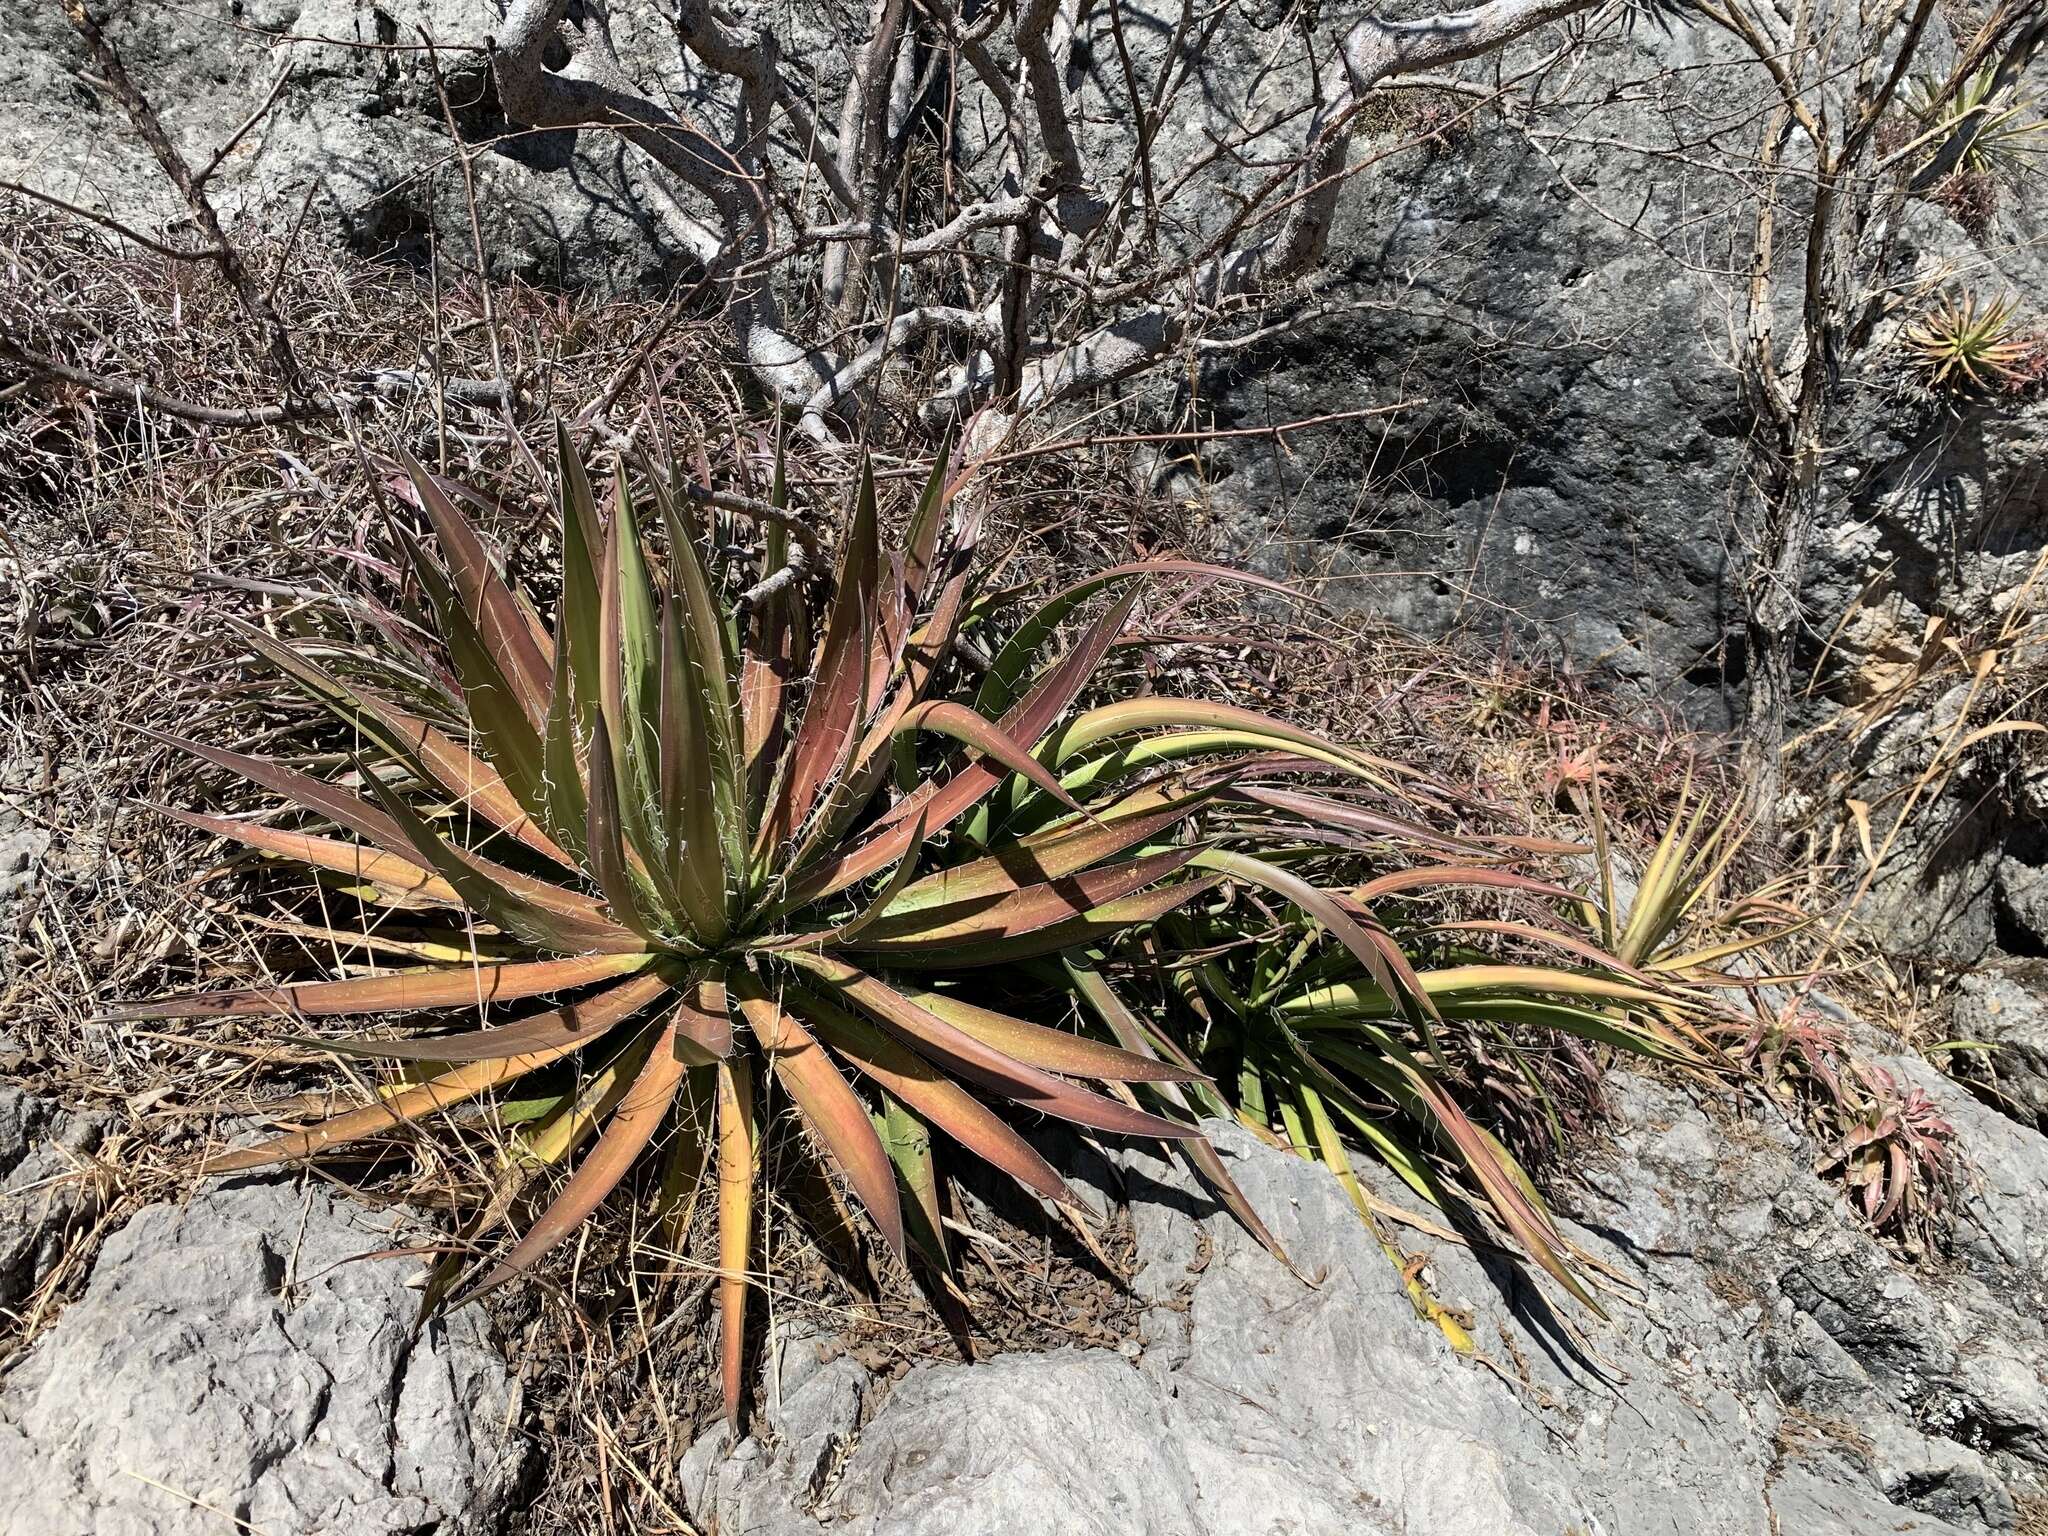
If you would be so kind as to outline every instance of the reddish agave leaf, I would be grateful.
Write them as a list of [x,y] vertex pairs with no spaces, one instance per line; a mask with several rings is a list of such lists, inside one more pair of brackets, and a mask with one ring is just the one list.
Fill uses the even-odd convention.
[[668,845],[668,881],[698,933],[714,940],[724,933],[727,877],[717,799],[712,788],[717,759],[701,693],[691,682],[692,664],[685,654],[685,639],[672,603],[664,603],[660,642],[658,738],[659,748],[659,816]]
[[905,887],[887,907],[890,918],[990,898],[1068,876],[1160,835],[1199,809],[1208,796],[1198,793],[1169,803],[1160,809],[1124,815],[1137,797],[1108,808],[1096,823],[1069,825],[1028,836],[984,857],[934,873]]
[[[1324,796],[1261,785],[1240,784],[1225,788],[1223,796],[1258,804],[1294,815],[1315,830],[1326,831],[1331,825],[1371,837],[1386,837],[1433,846],[1448,852],[1481,856],[1487,850],[1479,843],[1442,834],[1418,822],[1378,812]],[[1318,768],[1322,765],[1310,762],[1306,766]]]
[[726,1416],[737,1434],[744,1389],[744,1324],[753,1220],[753,1189],[756,1154],[752,1069],[745,1057],[732,1057],[718,1065],[719,1289],[721,1324],[721,1370]]
[[462,1299],[471,1302],[528,1270],[579,1226],[621,1181],[646,1148],[674,1100],[687,1068],[673,1050],[674,1024],[666,1026],[593,1147],[584,1155],[552,1204],[512,1248]]
[[313,1047],[353,1056],[448,1063],[495,1060],[537,1052],[556,1054],[588,1045],[628,1019],[657,1003],[673,989],[673,980],[656,970],[637,974],[586,999],[499,1026],[423,1038],[383,1039],[359,1036],[332,1041],[314,1040],[306,1043]]
[[651,964],[654,956],[643,953],[595,955],[533,962],[509,962],[267,988],[246,988],[123,1006],[104,1016],[115,1021],[178,1018],[301,1014],[315,1016],[476,1007],[570,989],[629,974]]
[[904,543],[903,591],[906,609],[915,608],[926,595],[947,509],[968,477],[950,478],[954,457],[954,429],[949,425],[933,458],[932,467],[911,514]]
[[978,1157],[1005,1172],[1024,1187],[1056,1203],[1071,1204],[1072,1196],[1061,1178],[1029,1144],[995,1114],[918,1055],[855,1015],[806,990],[794,995],[803,1015],[837,1052],[885,1090]]
[[[1291,871],[1249,856],[1214,849],[1199,860],[1205,866],[1262,887],[1295,904],[1321,924],[1363,965],[1374,981],[1389,997],[1411,997],[1427,1010],[1432,1006],[1409,972],[1405,988],[1397,982],[1397,969],[1387,951],[1399,956],[1398,946],[1380,943],[1385,936],[1363,926],[1334,897]],[[1406,970],[1405,956],[1398,970]]]
[[508,835],[564,868],[575,868],[575,860],[559,847],[526,811],[500,775],[483,760],[428,723],[397,708],[380,704],[380,709],[405,736],[406,742],[438,783],[462,805],[473,809]]
[[1032,755],[1029,748],[965,706],[949,700],[932,700],[913,706],[905,712],[894,733],[925,730],[943,734],[960,741],[1026,779],[1075,812],[1086,814],[1055,777]]
[[[384,851],[413,864],[420,860],[419,850],[393,817],[353,794],[281,764],[146,730],[146,735],[235,773],[305,809],[333,821]],[[476,856],[463,854],[463,861],[484,877],[524,900],[563,917],[604,923],[598,906],[590,898],[506,868]]]
[[[878,822],[878,833],[853,851],[814,867],[793,884],[793,903],[807,902],[843,890],[899,859],[912,831],[906,819],[926,811],[930,833],[943,831],[998,787],[1004,776],[975,763],[950,776],[941,788],[929,784],[895,804]],[[1081,641],[999,723],[1004,733],[1020,741],[1036,742],[1085,686],[1127,620],[1135,594],[1107,612]]]
[[[1122,635],[1138,596],[1135,592],[1108,609],[1061,660],[1048,669],[1019,702],[1005,712],[997,723],[1006,735],[1036,745],[1094,677],[1112,645]],[[981,767],[956,775],[940,788],[930,786],[894,806],[881,818],[880,826],[891,826],[909,813],[922,794],[929,796],[951,808],[957,800],[956,816],[980,802],[1004,777]],[[962,789],[954,788],[962,780],[968,781]]]
[[1522,1248],[1576,1298],[1601,1317],[1606,1315],[1582,1282],[1566,1266],[1561,1255],[1562,1238],[1548,1216],[1529,1197],[1511,1171],[1504,1166],[1495,1145],[1428,1073],[1402,1051],[1390,1056],[1406,1084],[1456,1146],[1461,1161],[1479,1182],[1492,1209],[1497,1211]]
[[1013,937],[956,942],[944,951],[893,949],[888,954],[890,966],[901,969],[963,969],[1009,963],[1098,944],[1139,928],[1222,884],[1218,876],[1160,886],[1130,895],[1040,929]]
[[438,632],[455,675],[454,693],[460,700],[469,731],[482,742],[482,751],[525,807],[538,811],[548,799],[545,738],[528,718],[511,682],[507,679],[446,576],[401,528],[399,538],[412,563],[414,575],[438,622]]
[[497,572],[478,537],[433,476],[401,447],[397,453],[433,526],[439,547],[463,604],[494,661],[511,686],[517,702],[537,732],[544,727],[551,688],[553,658],[531,613]]
[[374,885],[406,906],[462,906],[461,896],[447,882],[411,861],[367,847],[252,823],[161,807],[151,807],[160,814],[261,851],[325,869]]
[[1193,1130],[1084,1090],[1014,1059],[914,1003],[878,979],[831,957],[793,954],[787,958],[813,974],[936,1064],[1025,1106],[1073,1122],[1116,1133],[1174,1139],[1196,1135]]
[[[1229,1212],[1275,1258],[1292,1269],[1291,1261],[1224,1164],[1214,1145],[1204,1136],[1180,1142],[1174,1148],[1189,1160],[1191,1166]],[[1127,1052],[1156,1059],[1157,1054],[1143,1026],[1101,973],[1088,965],[1069,960],[1065,966],[1081,994]],[[1155,1088],[1192,1121],[1195,1112],[1177,1082],[1162,1082]]]
[[975,549],[978,542],[983,516],[980,507],[970,509],[959,522],[945,577],[922,625],[910,637],[905,647],[905,672],[911,697],[922,697],[958,635],[965,613]]
[[770,1056],[772,1067],[835,1166],[841,1171],[891,1248],[907,1258],[901,1209],[892,1165],[863,1105],[821,1047],[795,1016],[765,991],[750,973],[734,972],[731,991],[750,1029]]
[[1350,900],[1365,904],[1386,895],[1439,886],[1488,887],[1517,891],[1575,903],[1585,899],[1582,895],[1554,883],[1506,870],[1479,866],[1417,866],[1391,872],[1367,882],[1348,894]]
[[593,875],[604,892],[616,921],[646,937],[653,931],[642,910],[628,863],[611,742],[605,721],[601,716],[593,722],[589,762],[586,840]]
[[869,652],[879,620],[878,599],[880,568],[875,505],[871,485],[856,500],[856,512],[842,544],[834,597],[816,659],[811,695],[795,738],[786,778],[771,829],[771,846],[794,836],[812,808],[821,789],[844,760],[864,708]]
[[426,721],[369,692],[348,685],[294,647],[278,641],[255,626],[230,618],[226,625],[254,651],[297,683],[309,696],[376,741],[378,745],[505,832],[559,864],[570,867],[571,861],[535,822],[495,769]]
[[[398,826],[420,861],[428,864],[462,894],[466,907],[534,947],[561,953],[638,953],[645,947],[641,939],[602,916],[564,916],[509,889],[511,882],[493,878],[490,865],[454,847],[429,828],[403,798],[384,786],[367,767],[359,764],[359,774],[394,824]],[[562,896],[556,887],[542,887]]]
[[685,987],[675,1009],[678,1034],[676,1044],[678,1053],[695,1065],[704,1065],[731,1056],[733,1041],[726,984],[718,975],[706,974],[697,977]]
[[856,937],[846,940],[845,947],[891,955],[942,952],[954,946],[1021,937],[1085,915],[1168,877],[1185,867],[1200,849],[1185,847],[1117,864],[1089,868],[1052,881],[993,896],[881,918]]
[[935,1015],[1016,1061],[1053,1073],[1110,1082],[1170,1083],[1204,1078],[1201,1072],[1166,1062],[1149,1052],[1140,1054],[1066,1031],[1049,1028],[978,1006],[949,995],[922,991],[906,991],[903,995],[916,1006]]
[[202,1160],[202,1173],[221,1174],[306,1157],[400,1128],[429,1113],[468,1102],[493,1088],[541,1068],[581,1047],[580,1041],[507,1058],[476,1061],[424,1083],[405,1088],[380,1101],[334,1117],[299,1131],[287,1133],[257,1146],[216,1154]]

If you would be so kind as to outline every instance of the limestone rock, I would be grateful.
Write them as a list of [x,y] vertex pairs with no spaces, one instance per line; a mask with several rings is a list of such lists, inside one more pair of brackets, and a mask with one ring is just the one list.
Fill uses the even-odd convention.
[[0,1531],[56,1536],[214,1536],[231,1524],[283,1536],[327,1533],[468,1535],[498,1529],[527,1459],[517,1426],[517,1392],[475,1313],[459,1313],[410,1337],[419,1294],[404,1285],[417,1260],[356,1258],[405,1240],[402,1230],[313,1186],[267,1183],[206,1191],[184,1206],[148,1206],[105,1243],[86,1290],[32,1346],[0,1386]]
[[99,1193],[88,1159],[105,1132],[106,1116],[90,1113],[67,1113],[11,1084],[0,1083],[0,1307],[18,1307],[61,1259],[68,1237],[98,1210]]
[[2048,961],[2024,959],[1996,961],[1962,976],[1952,1014],[1951,1033],[1957,1039],[1991,1046],[1989,1051],[1963,1050],[1954,1053],[1955,1069],[1983,1091],[1992,1104],[2038,1130],[2048,1131]]
[[[2009,1531],[2048,1457],[2031,1433],[2048,1341],[2012,1315],[2018,1296],[2005,1269],[1948,1278],[1907,1269],[1868,1237],[1810,1170],[1811,1152],[1784,1126],[1716,1122],[1670,1086],[1627,1076],[1616,1085],[1622,1145],[1592,1176],[1570,1234],[1626,1283],[1604,1324],[1580,1312],[1560,1319],[1502,1259],[1396,1229],[1440,1300],[1471,1313],[1478,1349],[1498,1370],[1458,1359],[1437,1329],[1417,1320],[1396,1275],[1329,1175],[1222,1126],[1212,1128],[1238,1177],[1309,1281],[1290,1275],[1167,1169],[1130,1158],[1139,1295],[1152,1303],[1135,1346],[918,1366],[891,1389],[810,1339],[782,1350],[783,1393],[740,1446],[708,1434],[684,1462],[694,1516],[726,1536],[916,1536],[1054,1530],[1121,1536],[1314,1536],[1337,1529],[1425,1536],[1581,1532],[1603,1536],[1746,1536]],[[790,1357],[810,1362],[790,1388]]]

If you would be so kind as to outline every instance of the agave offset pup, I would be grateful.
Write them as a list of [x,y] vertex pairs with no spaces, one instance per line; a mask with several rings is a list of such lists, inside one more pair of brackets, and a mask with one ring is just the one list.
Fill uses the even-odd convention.
[[[1257,821],[1207,816],[1221,787],[1308,769],[1368,781],[1381,771],[1371,759],[1245,709],[1196,699],[1141,698],[1075,710],[1123,632],[1147,577],[1232,574],[1171,559],[1119,566],[1058,594],[1010,634],[972,683],[952,659],[957,637],[991,611],[974,586],[977,523],[942,456],[897,546],[885,552],[872,477],[863,467],[827,603],[815,614],[794,582],[731,598],[708,566],[696,505],[662,474],[618,474],[606,516],[564,432],[560,438],[561,595],[552,627],[496,567],[457,503],[477,494],[406,461],[400,484],[432,527],[432,548],[397,528],[432,640],[376,672],[244,625],[239,636],[285,680],[340,718],[357,748],[352,771],[334,780],[196,741],[176,745],[271,792],[303,815],[286,825],[179,812],[189,824],[306,866],[426,923],[438,942],[405,946],[408,968],[159,1000],[117,1018],[457,1015],[453,1032],[320,1038],[321,1048],[403,1065],[374,1103],[208,1160],[216,1172],[323,1154],[521,1083],[525,1156],[574,1166],[549,1206],[459,1290],[471,1298],[522,1274],[574,1230],[655,1147],[662,1195],[715,1186],[726,1411],[741,1409],[745,1310],[759,1206],[765,1080],[772,1078],[888,1247],[945,1262],[934,1132],[1070,1212],[1067,1185],[1000,1112],[1012,1106],[1108,1133],[1176,1141],[1241,1219],[1266,1236],[1189,1118],[1140,1110],[1126,1083],[1170,1091],[1199,1075],[1130,1033],[1115,1045],[971,1001],[1043,992],[1046,958],[1107,946],[1231,879],[1297,897],[1298,878],[1242,850],[1260,835]],[[769,570],[783,567],[790,522],[778,463],[775,493],[759,514]],[[1386,978],[1385,938],[1347,919],[1339,935]],[[1043,654],[1085,602],[1107,605],[1056,658]],[[661,558],[651,558],[636,493],[664,532]]]

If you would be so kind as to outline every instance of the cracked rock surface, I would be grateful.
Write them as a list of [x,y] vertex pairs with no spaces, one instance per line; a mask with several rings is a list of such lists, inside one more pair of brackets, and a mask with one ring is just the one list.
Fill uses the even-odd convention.
[[249,1528],[273,1535],[456,1536],[498,1529],[522,1478],[526,1452],[517,1435],[516,1388],[474,1313],[458,1314],[409,1337],[419,1295],[404,1285],[417,1260],[356,1258],[403,1241],[391,1220],[313,1189],[275,1183],[211,1189],[184,1206],[148,1206],[105,1243],[86,1290],[29,1349],[0,1386],[0,1532],[58,1536],[209,1536]]
[[[791,1335],[780,1343],[754,1436],[729,1447],[721,1429],[699,1440],[683,1466],[696,1520],[724,1536],[973,1536],[1021,1530],[1129,1536],[1315,1536],[1336,1530],[1423,1536],[1855,1536],[2014,1531],[2041,1488],[2048,1352],[2023,1266],[1969,1241],[1943,1272],[1909,1270],[1857,1228],[1789,1129],[1710,1117],[1672,1086],[1622,1076],[1612,1090],[1623,1131],[1581,1195],[1571,1233],[1635,1294],[1610,1300],[1608,1323],[1574,1312],[1581,1345],[1498,1258],[1396,1228],[1440,1301],[1470,1311],[1477,1348],[1497,1370],[1459,1360],[1437,1330],[1417,1321],[1399,1278],[1328,1175],[1225,1126],[1211,1127],[1247,1191],[1313,1285],[1290,1276],[1173,1171],[1128,1158],[1124,1173],[1151,1198],[1136,1203],[1139,1295],[1153,1305],[1131,1346],[919,1366],[889,1389],[825,1340]],[[2048,1228],[2048,1142],[2008,1123],[2035,1172],[2033,1191],[2001,1191],[2010,1219]],[[1929,1072],[1962,1105],[1969,1096]]]
[[95,1113],[68,1113],[10,1084],[0,1083],[0,1307],[18,1308],[63,1258],[68,1237],[98,1211],[98,1190],[89,1179],[77,1177],[106,1132],[107,1116]]

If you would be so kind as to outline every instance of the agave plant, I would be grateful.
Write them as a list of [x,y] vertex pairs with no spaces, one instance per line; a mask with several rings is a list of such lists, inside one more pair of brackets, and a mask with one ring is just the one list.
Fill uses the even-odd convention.
[[1976,292],[1965,292],[1960,298],[1946,294],[1939,304],[1901,331],[1901,340],[1932,386],[1989,388],[1995,378],[2010,383],[2025,381],[2022,369],[2030,348],[2013,323],[2019,302],[2010,294],[1981,305]]
[[[1047,962],[1110,946],[1231,881],[1277,891],[1327,921],[1391,988],[1398,955],[1364,910],[1337,912],[1291,873],[1257,857],[1258,818],[1215,814],[1222,792],[1307,770],[1376,782],[1383,764],[1236,705],[1167,697],[1083,704],[1149,578],[1231,574],[1171,559],[1119,566],[1058,594],[1000,641],[979,680],[964,682],[955,642],[993,609],[975,588],[977,520],[943,456],[896,542],[885,545],[872,476],[863,467],[826,603],[777,578],[733,597],[710,563],[689,482],[619,469],[606,515],[565,433],[560,440],[561,591],[552,626],[504,575],[458,506],[477,494],[407,461],[392,480],[432,525],[432,545],[394,526],[419,597],[419,626],[388,622],[376,657],[241,626],[246,646],[348,728],[350,770],[332,779],[199,741],[176,745],[261,787],[301,814],[284,823],[184,814],[191,825],[312,868],[426,925],[429,941],[365,946],[405,968],[153,1001],[116,1017],[460,1016],[454,1031],[320,1038],[323,1049],[403,1065],[373,1103],[208,1160],[220,1172],[326,1153],[521,1085],[516,1117],[527,1162],[575,1163],[552,1201],[509,1247],[446,1286],[471,1298],[522,1274],[573,1231],[657,1147],[662,1199],[715,1185],[725,1407],[740,1413],[745,1309],[757,1224],[764,1089],[771,1078],[794,1106],[817,1158],[837,1174],[889,1248],[945,1262],[934,1132],[1069,1212],[1068,1186],[1005,1116],[1021,1109],[1103,1132],[1178,1142],[1243,1218],[1264,1232],[1183,1109],[1140,1109],[1128,1085],[1147,1083],[1185,1107],[1200,1072],[1127,1028],[1118,1044],[986,1006],[1058,984],[1093,1007],[1115,1006],[1095,972]],[[777,490],[758,514],[770,570],[784,569],[792,523],[778,463]],[[1045,652],[1095,598],[1107,605],[1057,657]],[[640,504],[664,535],[651,555]]]
[[1901,1084],[1886,1067],[1858,1061],[1841,1027],[1820,1017],[1810,1005],[1796,999],[1774,1014],[1759,1014],[1744,1044],[1744,1057],[1773,1092],[1802,1109],[1826,1148],[1815,1171],[1841,1180],[1852,1203],[1875,1231],[1894,1235],[1921,1252],[1933,1249],[1953,1211],[1960,1173],[1954,1126],[1922,1088]]
[[[1694,801],[1692,774],[1688,771],[1661,838],[1632,886],[1623,878],[1596,776],[1585,804],[1592,837],[1599,898],[1580,901],[1581,918],[1590,934],[1624,968],[1700,986],[1744,986],[1768,978],[1727,976],[1718,967],[1776,944],[1809,925],[1812,919],[1784,898],[1784,889],[1802,876],[1795,870],[1750,891],[1729,892],[1729,882],[1753,830],[1740,804],[1732,802],[1711,822],[1713,803],[1708,795]],[[1701,928],[1720,932],[1697,943]]]
[[2026,120],[2034,103],[2014,93],[1999,101],[1998,67],[1994,63],[1973,73],[1951,90],[1941,81],[1916,80],[1909,89],[1908,110],[1925,132],[1924,138],[1937,147],[1958,133],[1969,132],[1969,142],[1957,165],[1965,172],[1989,172],[2018,165],[2044,148],[2039,136],[2048,131],[2048,120]]

